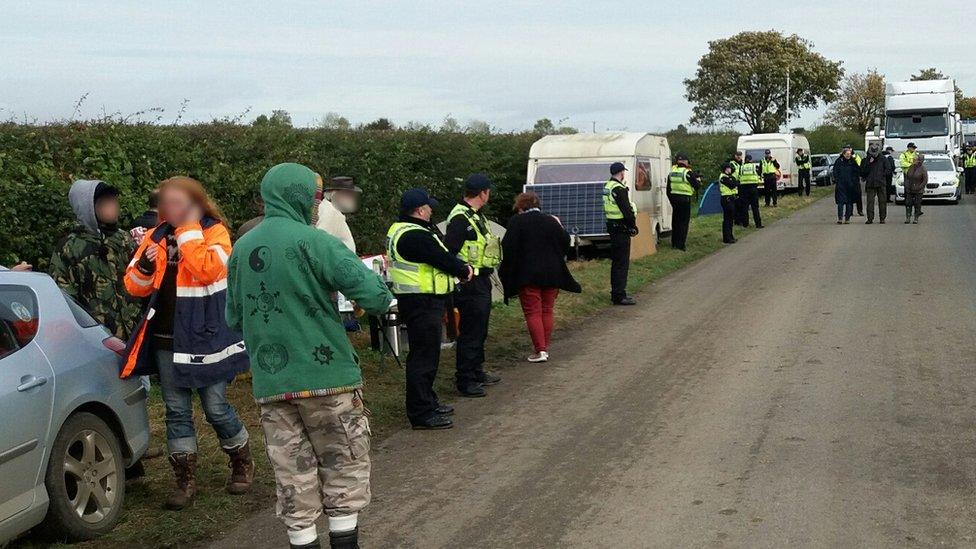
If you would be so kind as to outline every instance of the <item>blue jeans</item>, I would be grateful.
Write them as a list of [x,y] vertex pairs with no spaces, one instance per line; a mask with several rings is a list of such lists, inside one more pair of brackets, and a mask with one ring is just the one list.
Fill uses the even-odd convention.
[[850,203],[838,203],[837,208],[838,220],[842,219],[848,219],[852,217],[854,204],[849,202]]
[[169,453],[197,453],[197,442],[193,418],[193,404],[192,399],[194,390],[199,394],[206,418],[217,434],[222,448],[231,449],[242,445],[248,441],[248,433],[234,409],[227,400],[226,395],[227,382],[221,382],[202,388],[190,389],[173,386],[173,351],[158,350],[156,354],[162,394],[166,409],[166,424],[167,444]]

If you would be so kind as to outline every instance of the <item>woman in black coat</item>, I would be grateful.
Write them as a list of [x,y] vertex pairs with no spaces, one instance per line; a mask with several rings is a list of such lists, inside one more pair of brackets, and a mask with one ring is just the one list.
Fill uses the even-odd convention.
[[566,263],[566,254],[570,247],[570,237],[556,217],[542,212],[539,197],[535,193],[527,192],[516,197],[514,209],[517,213],[509,221],[503,241],[503,260],[499,269],[499,276],[503,285],[505,300],[518,295],[536,353],[527,358],[531,362],[544,362],[548,360],[548,349],[554,321],[554,304],[560,289],[575,293],[581,293],[581,287],[572,276]]

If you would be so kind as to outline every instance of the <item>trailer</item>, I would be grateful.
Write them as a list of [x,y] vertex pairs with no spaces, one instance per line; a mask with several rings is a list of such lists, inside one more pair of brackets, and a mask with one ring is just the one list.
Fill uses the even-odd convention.
[[603,207],[603,189],[610,176],[609,167],[613,162],[622,162],[628,170],[623,182],[627,187],[640,215],[647,214],[650,219],[650,226],[657,236],[671,231],[672,208],[666,194],[667,177],[671,167],[671,153],[667,138],[647,133],[622,132],[546,136],[535,142],[530,149],[525,190],[537,193],[541,200],[543,210],[558,217],[571,235],[582,245],[609,243]]

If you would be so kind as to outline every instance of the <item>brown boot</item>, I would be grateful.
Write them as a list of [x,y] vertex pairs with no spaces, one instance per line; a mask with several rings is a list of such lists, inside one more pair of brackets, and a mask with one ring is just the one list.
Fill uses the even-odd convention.
[[181,510],[188,506],[194,498],[196,491],[195,478],[195,474],[197,466],[197,454],[193,453],[177,453],[169,455],[169,461],[173,468],[176,481],[176,486],[172,494],[166,502],[165,508],[171,510]]
[[249,443],[245,442],[244,444],[232,449],[224,449],[230,458],[231,475],[227,487],[227,492],[236,495],[247,494],[250,490],[253,479],[255,466],[249,448]]

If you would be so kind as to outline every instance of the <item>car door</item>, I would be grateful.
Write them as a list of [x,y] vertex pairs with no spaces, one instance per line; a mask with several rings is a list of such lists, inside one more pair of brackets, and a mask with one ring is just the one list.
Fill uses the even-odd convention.
[[34,488],[38,483],[50,424],[54,385],[53,371],[44,354],[34,340],[39,328],[40,321],[36,293],[25,285],[0,284],[0,419],[0,484],[0,521],[28,508],[34,503]]

